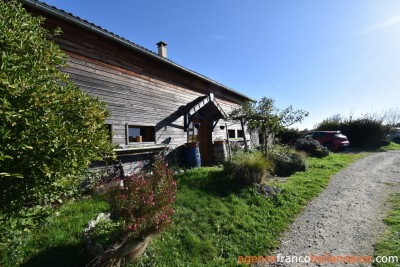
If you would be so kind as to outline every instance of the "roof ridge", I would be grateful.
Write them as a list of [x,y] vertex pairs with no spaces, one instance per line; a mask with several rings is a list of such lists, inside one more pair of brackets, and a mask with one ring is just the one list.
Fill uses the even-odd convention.
[[192,74],[202,79],[212,83],[227,90],[248,100],[255,101],[247,96],[237,91],[232,89],[227,86],[216,81],[195,71],[189,69],[167,58],[161,56],[149,49],[135,43],[127,39],[105,29],[100,26],[74,15],[71,13],[64,10],[40,1],[36,0],[20,0],[20,2],[32,7],[54,15],[70,21],[77,24],[81,24],[81,26],[85,26],[94,31],[107,36],[110,38],[123,43],[143,53],[145,53],[158,59],[174,66]]

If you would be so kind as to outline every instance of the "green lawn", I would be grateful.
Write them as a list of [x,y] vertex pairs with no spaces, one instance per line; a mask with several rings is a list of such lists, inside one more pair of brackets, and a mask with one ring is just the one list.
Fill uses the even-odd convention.
[[[101,212],[107,211],[108,205],[106,202],[98,198],[89,198],[78,201],[71,201],[55,210],[54,214],[48,219],[47,223],[30,233],[28,232],[24,239],[22,239],[17,251],[3,255],[3,266],[17,266],[23,262],[23,266],[85,266],[88,261],[82,239],[83,230],[91,219]],[[8,258],[7,255],[12,255],[14,258]]]
[[[257,193],[256,187],[238,188],[220,168],[214,167],[193,169],[178,177],[178,191],[173,225],[165,233],[155,236],[137,266],[235,266],[239,255],[266,255],[277,246],[279,236],[294,219],[310,199],[316,196],[327,184],[332,175],[365,154],[360,154],[332,154],[322,159],[308,158],[309,170],[303,173],[296,173],[284,182],[268,182],[282,188],[282,193],[274,197],[267,198]],[[19,262],[26,262],[24,266],[84,266],[88,260],[81,240],[84,227],[89,220],[108,208],[105,202],[97,198],[67,203],[59,209],[57,214],[52,215],[48,223],[25,238],[24,245],[20,246],[21,254]],[[15,266],[18,262],[6,260],[3,256],[3,266]]]
[[380,148],[379,151],[385,151],[396,150],[400,150],[400,144],[394,143],[396,142],[392,142],[388,145]]
[[[374,246],[375,250],[374,252],[374,256],[397,256],[400,261],[400,194],[396,194],[390,198],[389,202],[393,208],[386,217],[385,222],[388,226],[388,230],[386,234]],[[400,150],[400,144],[392,142],[388,145],[373,151],[376,152],[382,152],[394,150]],[[399,266],[400,262],[398,263],[375,263],[374,266],[382,267],[385,266],[392,267]]]
[[[375,246],[375,256],[397,256],[400,261],[400,193],[392,196],[389,202],[392,206],[392,210],[386,217],[385,221],[389,228],[387,232],[384,236]],[[386,266],[390,267],[391,266],[396,267],[394,266],[399,266],[400,262],[396,263],[385,263],[375,264],[375,266]]]
[[178,178],[179,193],[177,197],[176,212],[173,226],[163,234],[156,237],[138,266],[150,266],[154,263],[159,266],[235,266],[239,255],[266,255],[278,245],[278,237],[294,219],[308,201],[319,193],[326,185],[333,174],[365,154],[332,154],[324,159],[308,158],[309,170],[303,173],[296,173],[284,183],[276,182],[271,183],[283,189],[282,194],[272,198],[266,198],[256,192],[253,187],[242,189],[235,187],[221,169],[215,168],[203,168],[191,171]]

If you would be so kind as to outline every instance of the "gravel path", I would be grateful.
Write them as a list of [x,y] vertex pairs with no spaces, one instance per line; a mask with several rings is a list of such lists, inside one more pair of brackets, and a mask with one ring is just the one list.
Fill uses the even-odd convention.
[[[388,209],[386,201],[390,193],[400,192],[400,151],[392,151],[388,152],[375,153],[359,160],[333,177],[327,187],[321,194],[308,204],[304,211],[300,214],[281,240],[281,246],[273,255],[307,256],[312,255],[322,256],[328,254],[335,256],[358,255],[373,256],[373,250],[372,246],[386,229],[383,219]],[[320,266],[314,263],[287,263],[278,266]],[[335,264],[327,263],[322,266],[344,266],[344,264]],[[346,264],[345,266],[370,266],[366,265]]]

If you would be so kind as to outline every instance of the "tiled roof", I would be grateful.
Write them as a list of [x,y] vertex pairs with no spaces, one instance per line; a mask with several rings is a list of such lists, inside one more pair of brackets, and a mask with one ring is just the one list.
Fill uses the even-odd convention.
[[109,38],[115,41],[123,44],[135,50],[148,55],[159,60],[167,63],[182,70],[198,77],[222,88],[247,100],[254,101],[254,100],[245,95],[234,90],[205,76],[180,65],[171,60],[161,56],[154,52],[146,48],[128,40],[101,27],[79,17],[65,11],[36,0],[19,0],[24,4],[30,6],[31,8],[38,9],[42,11],[56,16],[62,19],[78,25],[100,34]]

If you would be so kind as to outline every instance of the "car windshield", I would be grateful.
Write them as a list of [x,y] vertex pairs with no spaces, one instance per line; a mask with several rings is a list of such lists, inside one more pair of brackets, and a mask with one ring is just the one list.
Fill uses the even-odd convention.
[[346,138],[346,136],[340,133],[337,133],[333,136],[340,138]]

